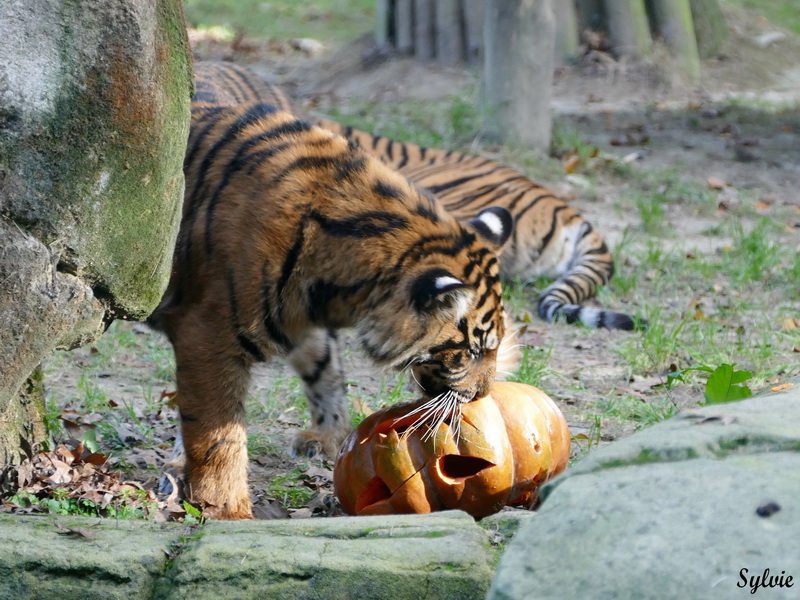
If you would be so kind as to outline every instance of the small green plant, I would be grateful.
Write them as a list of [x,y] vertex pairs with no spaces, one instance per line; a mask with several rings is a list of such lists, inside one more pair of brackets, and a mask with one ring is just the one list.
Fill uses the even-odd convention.
[[657,308],[652,313],[644,315],[648,323],[647,328],[638,336],[627,336],[621,339],[613,349],[632,370],[649,371],[659,371],[676,361],[675,357],[681,348],[681,333],[691,316],[687,316],[679,320],[665,318]]
[[[368,396],[359,396],[357,401],[353,401],[349,403],[351,419],[354,427],[360,424],[371,410],[375,410],[383,406],[389,406],[399,403],[412,401],[420,397],[420,392],[418,386],[408,384],[408,378],[414,376],[410,369],[404,369],[396,377],[393,375],[381,378],[379,391]],[[367,411],[362,411],[362,407],[366,407]]]
[[202,525],[207,520],[203,516],[201,510],[194,506],[190,503],[184,499],[183,503],[183,507],[186,513],[184,519],[184,523],[189,525],[196,524]]
[[557,122],[554,123],[551,141],[551,151],[555,156],[562,157],[569,154],[574,154],[578,160],[578,169],[586,168],[592,159],[598,155],[599,149],[594,145],[587,143],[578,131],[573,127],[568,127]]
[[524,281],[518,277],[512,280],[504,283],[502,296],[504,308],[518,320],[527,321],[533,320],[532,313],[535,313],[535,295],[531,291],[535,289],[544,289],[550,280],[543,279],[536,282]]
[[705,400],[705,404],[716,404],[737,401],[751,396],[752,393],[748,386],[744,385],[744,382],[752,378],[752,372],[744,370],[734,370],[734,366],[729,364],[722,364],[712,371],[707,381],[704,394]]
[[743,383],[753,378],[751,371],[745,370],[735,370],[734,365],[722,362],[716,369],[706,365],[694,365],[668,374],[667,387],[674,385],[677,381],[686,382],[686,375],[691,372],[708,373],[704,394],[705,401],[699,404],[704,405],[726,403],[741,400],[753,396],[750,388]]
[[62,410],[58,403],[50,394],[46,394],[45,401],[45,409],[43,418],[48,437],[47,442],[47,449],[51,449],[55,447],[54,440],[60,439],[63,435],[64,431],[61,419]]
[[466,141],[472,139],[480,129],[480,118],[476,109],[476,104],[471,98],[467,98],[460,96],[454,96],[448,111],[449,123],[451,131],[450,137],[456,140],[461,140]]
[[95,453],[100,451],[100,446],[97,439],[97,431],[94,429],[88,429],[82,433],[80,440],[89,451]]
[[125,519],[146,518],[150,515],[155,515],[157,507],[157,503],[146,500],[147,496],[147,491],[140,489],[135,489],[131,490],[124,490],[121,494],[121,500],[118,502],[107,507],[108,516],[116,518]]
[[187,0],[184,4],[188,25],[204,30],[222,30],[222,34],[234,37],[236,33],[258,37],[265,40],[272,39],[311,38],[319,40],[327,45],[349,42],[370,31],[374,25],[374,0],[317,0],[313,2],[289,1],[265,3],[260,0]]
[[278,444],[274,443],[266,433],[260,432],[252,434],[248,434],[248,454],[252,456],[261,456],[265,455],[278,456],[282,453],[282,448]]
[[598,414],[594,414],[590,416],[591,420],[588,433],[579,433],[571,437],[572,446],[575,451],[570,459],[570,465],[584,457],[594,448],[599,447],[602,437],[602,417]]

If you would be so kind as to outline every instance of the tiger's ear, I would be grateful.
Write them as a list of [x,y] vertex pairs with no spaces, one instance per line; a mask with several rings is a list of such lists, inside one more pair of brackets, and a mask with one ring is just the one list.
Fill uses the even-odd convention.
[[514,220],[510,212],[505,208],[497,206],[493,206],[484,209],[479,212],[477,216],[466,223],[473,228],[480,237],[494,246],[496,250],[500,250],[509,239],[513,230]]
[[474,290],[471,286],[463,282],[445,269],[438,268],[428,270],[415,278],[411,284],[411,298],[412,304],[418,313],[441,317],[457,322],[467,314],[474,299]]

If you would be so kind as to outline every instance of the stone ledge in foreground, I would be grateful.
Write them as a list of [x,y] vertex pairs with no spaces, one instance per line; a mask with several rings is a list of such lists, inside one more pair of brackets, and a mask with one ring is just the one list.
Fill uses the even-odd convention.
[[[411,599],[415,600],[480,599],[485,598],[502,544],[531,513],[520,511],[503,512],[477,523],[465,513],[455,511],[427,515],[232,522],[214,521],[194,527],[74,517],[0,515],[0,598],[49,600],[158,598],[225,599],[249,598],[270,599]],[[91,536],[65,535],[64,528],[80,529]]]

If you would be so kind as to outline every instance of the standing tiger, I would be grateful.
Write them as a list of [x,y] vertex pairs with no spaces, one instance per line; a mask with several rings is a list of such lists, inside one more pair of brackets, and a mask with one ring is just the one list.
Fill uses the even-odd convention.
[[427,395],[466,402],[486,393],[495,375],[498,349],[505,332],[497,255],[512,233],[512,217],[505,208],[489,207],[462,224],[428,193],[342,137],[259,100],[249,101],[235,81],[206,78],[214,69],[200,65],[185,163],[186,189],[182,219],[169,286],[149,323],[166,333],[174,349],[188,500],[201,506],[208,517],[240,519],[252,516],[246,474],[247,461],[244,398],[252,365],[285,353],[304,381],[313,427],[296,437],[294,451],[308,453],[320,448],[332,456],[351,427],[334,329],[354,326],[359,343],[374,362],[398,368],[410,367]]
[[[508,279],[532,280],[541,276],[555,279],[539,296],[536,307],[539,317],[549,322],[562,318],[569,323],[577,322],[593,327],[630,330],[645,322],[634,320],[630,315],[581,305],[611,279],[614,267],[612,257],[601,235],[580,215],[564,201],[515,170],[490,159],[453,152],[427,148],[378,136],[324,119],[312,119],[314,123],[352,140],[366,151],[397,170],[416,185],[432,192],[448,211],[460,219],[471,219],[483,208],[491,205],[507,207],[514,219],[514,233],[500,256],[502,277]],[[208,85],[232,86],[240,98],[252,101],[261,100],[288,107],[290,103],[279,88],[266,83],[245,68],[228,63],[198,63],[198,72],[207,77]]]

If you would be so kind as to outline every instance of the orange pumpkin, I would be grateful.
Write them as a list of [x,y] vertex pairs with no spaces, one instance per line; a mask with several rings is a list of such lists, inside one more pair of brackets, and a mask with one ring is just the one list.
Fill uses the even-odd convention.
[[443,422],[434,430],[428,423],[413,429],[424,401],[392,406],[369,415],[346,439],[339,451],[334,470],[334,487],[343,509],[350,514],[363,515],[403,513],[425,513],[446,509],[461,509],[478,518],[497,512],[507,505],[532,506],[541,484],[566,469],[570,451],[570,433],[562,413],[548,396],[531,385],[495,381],[490,395],[461,405],[461,418],[451,423]]

